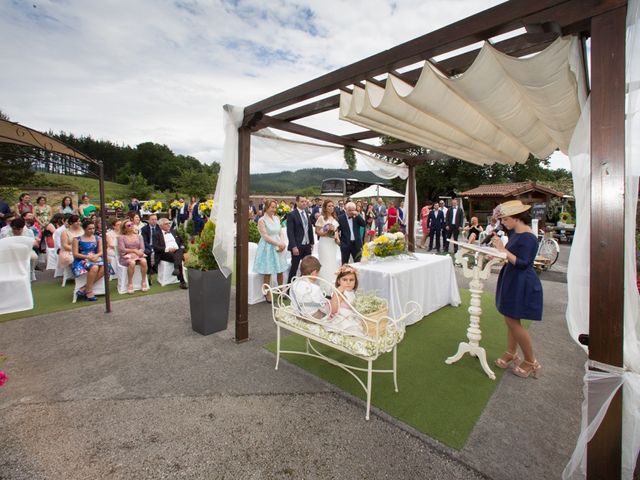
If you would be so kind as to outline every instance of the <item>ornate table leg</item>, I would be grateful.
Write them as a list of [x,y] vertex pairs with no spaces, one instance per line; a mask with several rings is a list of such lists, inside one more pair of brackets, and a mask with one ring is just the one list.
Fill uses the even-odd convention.
[[468,265],[469,258],[463,254],[463,248],[459,248],[455,259],[463,265],[463,273],[466,278],[472,278],[470,285],[471,299],[468,311],[470,315],[470,322],[467,331],[467,337],[469,341],[460,343],[456,354],[446,359],[444,363],[449,364],[454,363],[461,359],[465,353],[478,358],[485,373],[494,381],[496,377],[494,373],[490,368],[487,361],[485,349],[479,345],[482,335],[480,327],[480,318],[482,313],[481,302],[481,296],[483,289],[483,283],[481,280],[488,278],[493,265],[502,261],[499,259],[493,259],[489,261],[483,266],[485,262],[485,255],[481,253],[476,253],[475,258],[475,265],[470,269]]

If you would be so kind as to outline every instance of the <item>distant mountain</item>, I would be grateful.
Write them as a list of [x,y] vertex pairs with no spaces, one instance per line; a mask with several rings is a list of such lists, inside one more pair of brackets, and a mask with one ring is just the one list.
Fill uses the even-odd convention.
[[352,171],[344,169],[333,169],[312,168],[293,171],[295,172],[287,171],[264,174],[254,174],[250,175],[250,194],[294,194],[298,193],[311,194],[319,194],[322,181],[328,178],[349,178],[374,183],[386,183],[384,180],[370,172],[366,171]]

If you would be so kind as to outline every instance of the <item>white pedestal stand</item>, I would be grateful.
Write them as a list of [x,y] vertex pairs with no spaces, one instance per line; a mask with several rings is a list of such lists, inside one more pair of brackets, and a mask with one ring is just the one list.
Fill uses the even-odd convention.
[[[478,358],[484,371],[493,380],[497,379],[494,373],[490,368],[487,362],[485,349],[479,345],[482,335],[480,327],[480,317],[482,313],[481,302],[481,296],[484,286],[482,280],[486,280],[489,276],[493,266],[502,262],[507,258],[505,254],[493,248],[458,242],[452,240],[448,241],[460,247],[455,257],[457,262],[463,264],[463,273],[466,278],[472,278],[469,287],[471,295],[470,306],[468,310],[470,317],[470,322],[467,331],[468,342],[461,342],[455,355],[449,357],[445,360],[445,364],[453,364],[462,358],[465,353]],[[475,264],[471,269],[468,264],[470,251],[475,252]],[[493,257],[489,261],[488,256]]]

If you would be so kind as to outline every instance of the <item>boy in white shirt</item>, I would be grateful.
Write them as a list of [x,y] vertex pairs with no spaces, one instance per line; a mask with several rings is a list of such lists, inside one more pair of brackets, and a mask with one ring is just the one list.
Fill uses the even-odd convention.
[[294,280],[291,286],[290,295],[294,305],[301,314],[319,319],[327,319],[331,312],[330,301],[325,297],[321,288],[317,283],[317,277],[321,268],[321,264],[317,258],[309,255],[302,259],[300,266],[300,271],[302,276]]

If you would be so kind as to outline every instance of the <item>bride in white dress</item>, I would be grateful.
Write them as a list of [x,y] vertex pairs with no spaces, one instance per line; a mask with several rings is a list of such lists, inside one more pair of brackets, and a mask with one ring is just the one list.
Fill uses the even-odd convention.
[[[334,285],[336,277],[336,272],[339,266],[339,262],[337,257],[339,248],[339,239],[337,232],[339,224],[335,215],[335,206],[333,201],[329,200],[325,200],[322,205],[322,209],[319,216],[316,221],[315,228],[319,239],[318,244],[318,256],[321,266],[319,276],[325,280],[331,285]],[[322,283],[323,290],[329,290],[328,285]],[[330,291],[325,291],[325,294],[330,294]]]

